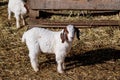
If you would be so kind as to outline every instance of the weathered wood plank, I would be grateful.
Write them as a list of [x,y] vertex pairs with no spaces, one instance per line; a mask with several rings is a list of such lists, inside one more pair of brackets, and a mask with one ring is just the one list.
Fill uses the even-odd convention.
[[90,26],[88,27],[95,26],[120,26],[120,21],[116,20],[91,20],[93,21],[87,20],[83,20],[76,22],[56,22],[52,21],[42,20],[30,18],[29,21],[29,25],[32,26],[38,26],[45,25],[41,27],[47,27],[45,26],[50,27],[54,27],[52,26],[60,27],[61,25],[61,27],[65,26],[69,24],[72,24],[79,27]]
[[31,9],[73,9],[88,10],[120,10],[120,0],[28,0],[30,1],[30,5]]

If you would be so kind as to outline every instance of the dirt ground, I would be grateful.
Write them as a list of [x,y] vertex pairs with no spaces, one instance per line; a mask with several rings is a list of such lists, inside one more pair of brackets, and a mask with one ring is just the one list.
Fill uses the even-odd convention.
[[[28,55],[28,50],[25,44],[21,42],[21,38],[23,33],[27,30],[27,26],[25,26],[20,29],[16,29],[15,22],[15,20],[12,15],[12,19],[10,22],[7,18],[7,2],[0,2],[0,80],[120,80],[120,30],[119,26],[117,27],[108,27],[88,28],[80,29],[81,33],[80,38],[80,40],[75,39],[73,43],[73,45],[70,54],[68,54],[65,61],[66,69],[64,74],[59,74],[56,70],[56,65],[57,67],[55,60],[54,55],[49,55],[41,54],[39,57],[39,65],[40,71],[36,73],[33,70],[30,64],[29,58]],[[82,18],[81,19],[88,19],[86,18],[93,19],[115,19],[120,20],[120,19],[117,14],[108,16],[101,15],[92,17],[88,17]],[[65,17],[63,15],[61,19],[70,19],[74,20],[75,19],[73,18],[78,19],[82,16],[73,16]],[[61,17],[61,15],[52,15],[51,20],[56,19]],[[58,29],[54,29],[50,28],[50,29],[55,30],[60,30]]]

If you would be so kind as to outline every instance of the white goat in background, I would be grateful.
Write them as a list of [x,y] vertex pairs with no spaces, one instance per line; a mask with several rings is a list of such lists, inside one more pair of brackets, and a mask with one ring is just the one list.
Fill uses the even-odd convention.
[[42,28],[39,28],[35,27],[29,30],[24,33],[22,38],[22,42],[26,42],[26,44],[29,50],[29,55],[32,67],[33,67],[34,71],[38,72],[37,71],[39,70],[38,65],[38,58],[37,58],[39,53],[54,53],[56,57],[56,61],[58,65],[57,67],[57,71],[60,73],[63,73],[65,68],[64,63],[65,58],[68,52],[69,53],[70,51],[72,46],[72,42],[74,38],[75,34],[76,33],[78,40],[79,38],[79,30],[72,25],[69,25],[66,27],[61,31],[55,32]]
[[20,28],[20,22],[19,24],[20,16],[23,21],[23,25],[25,25],[24,15],[26,14],[28,9],[27,9],[25,4],[23,0],[9,0],[8,5],[8,18],[10,21],[11,17],[11,12],[15,13],[14,14],[15,19],[16,17],[16,27],[19,28]]

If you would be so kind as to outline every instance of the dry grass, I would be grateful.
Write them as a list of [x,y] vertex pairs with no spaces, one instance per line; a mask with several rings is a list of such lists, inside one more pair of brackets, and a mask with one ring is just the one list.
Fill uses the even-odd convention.
[[[23,43],[21,43],[21,37],[24,31],[26,31],[27,27],[27,26],[24,27],[18,30],[16,29],[15,24],[15,20],[12,18],[11,22],[7,20],[7,7],[8,6],[4,5],[0,7],[0,55],[0,80],[48,80],[120,80],[120,30],[119,28],[111,27],[106,27],[92,28],[80,29],[81,31],[80,41],[76,40],[74,42],[72,49],[70,53],[66,59],[66,64],[67,68],[65,74],[58,74],[56,71],[56,64],[55,60],[54,55],[45,55],[41,54],[39,58],[40,70],[39,72],[35,73],[31,67],[28,56],[28,51],[26,45]],[[118,15],[113,15],[115,20]],[[100,15],[93,18],[99,19]],[[108,17],[104,17],[104,18],[108,18],[111,16],[106,16]]]
[[[48,11],[44,10],[40,12],[42,13],[40,14],[42,17],[47,19],[48,17],[49,20],[54,21],[54,20],[57,21],[62,21],[60,22],[65,21],[72,21],[87,20],[120,20],[119,13],[118,15],[119,12],[118,11],[114,11],[114,13],[110,12],[107,12],[103,14],[104,13],[97,14],[97,11],[93,12],[95,11],[86,11],[74,10],[76,11],[70,10],[51,10],[53,11],[46,10]],[[48,14],[49,12],[49,16]],[[57,15],[54,15],[55,14]]]

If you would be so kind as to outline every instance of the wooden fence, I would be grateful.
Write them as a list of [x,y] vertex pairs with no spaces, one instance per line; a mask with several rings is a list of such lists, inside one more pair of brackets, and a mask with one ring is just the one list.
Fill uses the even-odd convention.
[[48,27],[54,26],[58,27],[62,26],[61,27],[66,25],[69,24],[73,24],[80,27],[89,26],[118,26],[120,25],[120,21],[118,20],[96,20],[88,21],[90,20],[86,21],[82,20],[78,22],[56,22],[58,23],[52,22],[54,23],[46,21],[41,21],[41,19],[37,19],[36,17],[40,15],[40,10],[81,10],[96,11],[119,11],[120,9],[120,0],[28,0],[28,3],[30,11],[29,16],[30,16],[29,25],[32,26],[37,26],[44,25]]

